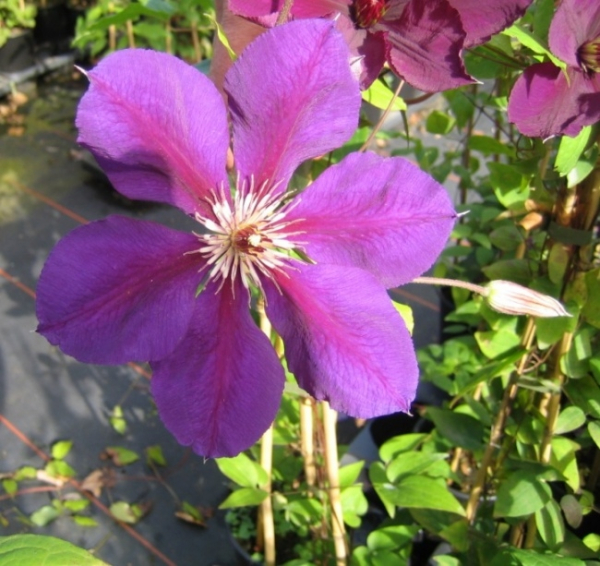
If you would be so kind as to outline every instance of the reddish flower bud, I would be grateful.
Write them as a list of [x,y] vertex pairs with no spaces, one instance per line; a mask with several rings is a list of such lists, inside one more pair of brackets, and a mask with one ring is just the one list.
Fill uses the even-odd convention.
[[512,282],[500,280],[496,280],[489,283],[485,288],[484,296],[489,306],[495,310],[502,313],[514,315],[529,315],[539,317],[548,317],[571,316],[559,301],[549,296]]

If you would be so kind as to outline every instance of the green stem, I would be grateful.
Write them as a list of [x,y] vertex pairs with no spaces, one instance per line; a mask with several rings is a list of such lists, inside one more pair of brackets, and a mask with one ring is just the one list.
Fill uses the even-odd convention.
[[374,127],[368,138],[364,143],[359,150],[359,152],[365,151],[374,138],[377,133],[381,128],[385,120],[389,114],[404,84],[404,80],[401,80],[398,85],[387,107],[384,111],[382,115],[377,123]]
[[444,278],[432,277],[422,276],[424,277],[418,277],[412,280],[411,283],[435,285],[448,286],[462,288],[486,297],[489,291],[483,286],[463,281]]
[[518,381],[524,370],[529,356],[529,351],[535,335],[535,320],[529,317],[522,341],[522,345],[526,351],[521,358],[516,369],[512,374],[505,390],[499,411],[490,433],[490,439],[483,457],[474,482],[466,509],[466,516],[470,524],[474,522],[481,496],[483,492],[488,472],[492,467],[494,454],[500,445],[508,418],[511,412],[513,402],[516,397],[518,389]]

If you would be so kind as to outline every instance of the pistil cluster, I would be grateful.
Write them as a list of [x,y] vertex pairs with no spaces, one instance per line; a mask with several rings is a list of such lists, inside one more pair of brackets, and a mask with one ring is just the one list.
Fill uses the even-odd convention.
[[294,240],[301,233],[288,230],[292,222],[286,221],[285,216],[298,202],[298,198],[293,202],[287,202],[286,194],[275,193],[276,185],[267,190],[267,180],[257,190],[252,176],[249,182],[237,180],[235,193],[229,199],[223,186],[212,193],[210,203],[215,219],[208,218],[197,213],[194,218],[210,232],[206,234],[195,234],[204,245],[193,253],[201,253],[207,260],[207,265],[210,269],[208,280],[220,281],[219,290],[227,280],[234,281],[239,273],[244,287],[248,288],[252,286],[262,290],[261,275],[270,279],[276,284],[273,276],[274,272],[286,273],[290,266],[291,254],[296,249],[301,250],[301,242]]
[[584,70],[591,74],[596,73],[600,73],[600,37],[586,42],[580,47],[578,55],[580,63]]
[[354,21],[357,26],[363,28],[368,28],[374,25],[381,20],[385,13],[387,8],[388,0],[354,0],[351,10],[351,14]]

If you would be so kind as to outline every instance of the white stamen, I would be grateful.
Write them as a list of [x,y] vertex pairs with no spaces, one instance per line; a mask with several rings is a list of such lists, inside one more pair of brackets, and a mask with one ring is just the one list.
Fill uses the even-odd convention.
[[287,271],[294,268],[294,262],[301,261],[290,256],[290,252],[295,249],[305,253],[301,242],[295,239],[303,232],[287,230],[295,221],[286,221],[286,215],[297,206],[299,198],[290,203],[286,203],[286,195],[275,193],[277,185],[270,187],[267,180],[257,188],[253,175],[249,181],[242,181],[238,175],[235,196],[228,199],[223,185],[211,193],[209,203],[215,218],[207,218],[196,212],[195,218],[211,233],[207,234],[194,233],[202,245],[191,253],[200,253],[206,260],[206,265],[209,269],[207,280],[220,281],[219,290],[228,279],[233,284],[239,273],[244,288],[256,287],[262,291],[261,278],[267,278],[279,288],[274,274],[279,273],[288,276]]

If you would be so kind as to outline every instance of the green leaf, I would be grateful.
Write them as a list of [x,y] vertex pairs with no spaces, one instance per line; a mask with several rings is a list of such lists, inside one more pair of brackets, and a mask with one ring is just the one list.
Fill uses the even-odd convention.
[[570,262],[570,257],[563,244],[557,241],[551,248],[547,262],[548,268],[548,275],[551,282],[559,286],[562,282],[568,266]]
[[600,534],[594,533],[590,533],[583,539],[583,543],[595,552],[600,552]]
[[559,504],[554,499],[550,499],[546,505],[535,513],[535,520],[538,531],[542,539],[550,549],[557,550],[563,543],[565,535],[565,528]]
[[402,318],[410,334],[412,335],[414,327],[414,319],[413,312],[412,308],[408,305],[392,301],[393,306]]
[[489,236],[492,244],[503,251],[513,251],[524,242],[524,237],[520,229],[513,224],[503,226],[492,231]]
[[564,387],[565,392],[573,404],[578,406],[583,409],[586,413],[600,420],[600,389],[593,377],[587,375],[579,379],[568,380]]
[[[395,93],[381,80],[377,80],[366,90],[362,91],[362,98],[363,100],[379,109],[386,110],[389,106]],[[396,97],[392,106],[392,110],[405,111],[407,108],[406,104],[401,97]]]
[[134,505],[121,501],[113,503],[110,507],[110,511],[114,518],[124,523],[131,524],[137,523],[143,515],[143,513],[138,505],[132,504]]
[[445,460],[448,456],[447,453],[432,453],[412,452],[410,453],[400,454],[387,466],[387,476],[391,482],[395,482],[405,476],[420,474],[427,474],[427,469],[437,462]]
[[86,516],[78,515],[73,515],[71,518],[76,524],[82,527],[91,528],[98,526],[98,522],[94,518]]
[[315,498],[308,498],[304,499],[298,499],[288,504],[286,508],[287,514],[294,524],[301,526],[319,524],[323,516],[323,507],[320,501]]
[[360,517],[366,513],[368,509],[368,502],[361,486],[357,485],[353,485],[342,490],[340,497],[342,506],[344,522],[351,527],[356,528],[360,526],[361,522]]
[[509,209],[522,209],[526,200],[529,198],[530,189],[528,184],[522,174],[513,166],[501,163],[489,162],[488,167],[490,171],[490,181],[494,190],[495,195],[502,205]]
[[364,461],[359,461],[354,463],[344,466],[339,469],[339,480],[340,488],[343,489],[349,487],[355,483],[359,476],[364,466]]
[[443,480],[437,480],[429,478],[425,476],[410,476],[404,478],[396,484],[380,486],[386,493],[386,498],[397,506],[403,508],[435,509],[437,510],[446,511],[464,516],[465,513],[463,508],[456,498],[449,492]]
[[410,545],[419,527],[416,525],[395,525],[391,526],[385,526],[371,532],[367,538],[367,545],[370,550],[377,551],[386,551],[384,550],[396,551],[406,546]]
[[107,566],[105,563],[93,557],[90,553],[67,542],[53,537],[39,535],[23,534],[6,537],[0,537],[0,564],[6,566]]
[[494,517],[519,517],[531,515],[543,507],[552,497],[550,489],[546,483],[538,479],[536,475],[525,471],[517,470],[510,475],[499,487],[494,512]]
[[115,465],[120,466],[124,466],[132,463],[139,460],[139,455],[135,452],[129,449],[123,447],[115,446],[110,446],[106,448],[106,452],[112,459]]
[[[584,562],[578,559],[561,556],[555,553],[542,553],[531,550],[525,550],[514,548],[510,548],[503,551],[501,559],[497,564],[508,565],[512,565],[509,556],[517,559],[521,566],[585,566]],[[496,565],[496,560],[494,560],[494,566]]]
[[69,440],[65,441],[60,441],[53,444],[51,451],[52,458],[59,460],[63,460],[68,454],[72,447],[73,442]]
[[89,506],[90,502],[88,499],[79,498],[77,499],[69,499],[63,501],[63,506],[67,509],[73,512],[77,512],[81,511],[85,509]]
[[500,260],[481,268],[484,273],[490,280],[499,279],[512,281],[524,285],[528,285],[531,280],[531,268],[528,260],[520,259],[510,259],[506,260]]
[[487,156],[494,155],[506,155],[512,157],[515,155],[515,151],[514,147],[503,143],[489,136],[477,135],[472,135],[468,140],[467,145],[471,150],[478,151]]
[[482,352],[488,359],[495,359],[509,352],[520,345],[520,338],[518,334],[511,330],[502,328],[502,329],[486,331],[479,331],[474,334],[476,341]]
[[161,446],[157,445],[153,445],[148,447],[145,449],[147,461],[150,465],[150,463],[162,466],[166,466],[167,462],[163,454]]
[[561,359],[561,370],[568,376],[575,379],[587,376],[589,369],[589,359],[593,355],[591,343],[594,338],[595,331],[590,327],[585,327],[579,329],[575,334],[571,347]]
[[481,422],[471,416],[446,409],[428,407],[427,414],[433,421],[439,434],[451,441],[453,445],[461,447],[470,450],[479,450],[483,445],[484,428]]
[[3,488],[7,494],[12,496],[13,495],[18,491],[18,482],[11,478],[7,478],[9,479],[4,479],[2,480],[2,484]]
[[562,176],[566,176],[576,165],[583,152],[586,148],[592,133],[592,127],[586,125],[576,137],[562,136],[555,162],[555,170]]
[[600,328],[600,269],[594,269],[585,274],[585,280],[587,292],[587,297],[582,309],[582,314],[585,318],[587,322],[597,328]]
[[600,424],[594,421],[590,421],[587,428],[590,435],[593,441],[594,441],[598,448],[600,448]]
[[[61,512],[55,506],[51,505],[45,505],[30,515],[30,519],[36,526],[43,527],[47,525],[53,521],[60,516]],[[1,557],[1,551],[0,554]]]
[[163,20],[169,17],[167,13],[150,9],[138,3],[132,3],[118,12],[101,18],[89,26],[86,30],[86,32],[102,31],[107,30],[111,25],[120,26],[126,24],[127,21],[135,20],[141,16],[146,16],[158,18]]
[[264,490],[254,487],[243,487],[232,492],[219,506],[220,509],[224,509],[236,507],[253,506],[259,505],[269,494]]
[[426,122],[426,130],[430,133],[435,134],[446,135],[452,130],[456,123],[456,120],[448,114],[438,110],[433,110],[428,116]]
[[576,442],[564,437],[553,437],[551,442],[552,450],[550,464],[564,475],[568,484],[577,493],[580,488],[580,476],[575,452],[581,447]]
[[577,322],[577,317],[557,317],[553,318],[536,318],[536,337],[538,342],[538,346],[542,349],[546,349],[555,344],[563,335],[566,332],[574,330],[574,326]]
[[458,558],[448,555],[437,555],[432,557],[433,562],[437,566],[462,566]]
[[54,460],[45,465],[45,471],[50,475],[57,478],[64,477],[70,478],[75,476],[76,474],[75,470],[67,463],[61,460]]
[[564,71],[566,68],[566,63],[565,63],[553,55],[540,41],[534,34],[524,27],[517,24],[516,23],[501,33],[512,38],[517,39],[521,44],[530,49],[535,53],[544,55],[550,59],[554,65],[558,67]]
[[173,5],[165,0],[145,0],[147,1],[140,0],[140,3],[149,9],[155,12],[159,12],[164,14],[167,16],[173,15],[178,10]]
[[568,524],[576,530],[581,524],[583,519],[583,509],[580,503],[573,494],[566,494],[561,498],[560,505]]
[[232,62],[237,59],[237,55],[232,48],[228,39],[222,27],[215,18],[208,14],[207,16],[215,26],[217,35],[219,40],[226,50]]
[[116,405],[113,409],[111,416],[109,417],[109,421],[111,425],[115,431],[122,435],[126,433],[127,427],[127,423],[123,415],[122,407],[120,405]]
[[395,515],[396,508],[394,503],[387,498],[388,494],[393,489],[393,485],[388,482],[385,468],[381,462],[374,462],[369,469],[369,479],[377,494],[380,498],[389,516],[393,518]]
[[257,486],[264,485],[268,482],[268,477],[266,472],[258,463],[251,459],[245,453],[241,453],[237,456],[232,458],[217,458],[216,463],[222,473],[238,485],[245,487],[253,488]]
[[567,185],[569,189],[580,183],[593,171],[598,155],[598,150],[595,146],[590,152],[580,158],[575,166],[567,175]]
[[379,452],[380,458],[386,463],[390,462],[392,458],[399,453],[409,451],[415,449],[425,438],[427,434],[421,433],[411,433],[391,438],[382,445]]
[[566,433],[577,429],[584,425],[586,420],[585,414],[582,409],[576,406],[569,406],[562,411],[558,417],[554,433],[557,435]]
[[23,466],[16,471],[13,476],[16,481],[20,481],[28,479],[35,479],[37,476],[37,471],[34,467],[30,466]]

